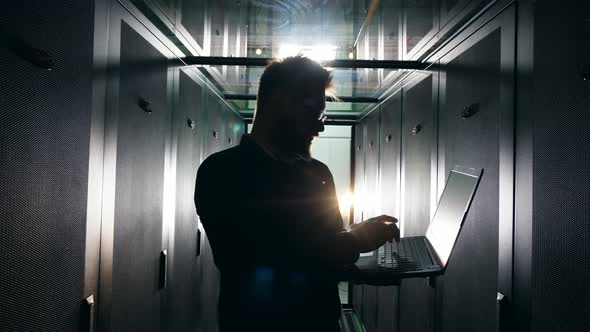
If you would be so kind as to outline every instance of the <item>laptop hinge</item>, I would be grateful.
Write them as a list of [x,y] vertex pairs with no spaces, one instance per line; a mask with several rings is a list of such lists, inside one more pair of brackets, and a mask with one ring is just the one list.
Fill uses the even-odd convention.
[[430,257],[431,261],[440,267],[442,271],[443,266],[441,262],[435,252],[430,242],[426,236],[424,236],[423,238],[423,242],[424,241]]

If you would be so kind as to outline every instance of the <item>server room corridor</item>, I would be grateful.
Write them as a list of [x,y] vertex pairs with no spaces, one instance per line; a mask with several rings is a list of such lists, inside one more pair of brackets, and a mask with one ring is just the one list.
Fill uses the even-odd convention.
[[[590,332],[590,0],[4,0],[0,5],[0,332],[270,331],[459,332]],[[257,151],[259,157],[286,161],[271,148],[304,127],[299,120],[278,121],[266,128],[276,136],[265,142],[250,129],[262,126],[260,102],[273,99],[273,108],[297,109],[298,104],[278,103],[286,95],[301,93],[305,112],[313,81],[305,70],[268,83],[260,82],[268,63],[300,55],[332,75],[332,88],[313,101],[314,134],[310,158],[295,158],[322,178],[314,188],[302,173],[274,173],[268,164],[246,158],[210,164],[206,177],[197,180],[197,171],[210,156],[233,156],[229,151]],[[288,293],[299,300],[286,313],[262,300]],[[275,192],[298,196],[290,203],[305,208],[288,210]],[[258,218],[269,220],[275,233],[260,233],[255,227]],[[274,199],[261,209],[250,194],[263,192]],[[355,258],[335,266],[318,264],[322,258],[344,257]],[[256,256],[283,261],[250,266]],[[332,210],[333,229],[324,227],[322,216]],[[199,197],[206,207],[197,211],[194,191],[204,187]],[[333,313],[335,325],[329,328],[318,321]],[[220,269],[220,261],[231,257],[237,267]],[[298,88],[286,89],[296,76],[302,79]],[[222,284],[225,299],[243,299],[218,304]],[[243,272],[246,265],[255,276],[251,284]],[[283,278],[295,288],[275,288]],[[401,241],[385,242],[399,230]],[[229,257],[218,248],[232,244]],[[231,306],[234,316],[218,315]],[[215,197],[215,214],[206,208]],[[257,176],[266,182],[245,181]]]

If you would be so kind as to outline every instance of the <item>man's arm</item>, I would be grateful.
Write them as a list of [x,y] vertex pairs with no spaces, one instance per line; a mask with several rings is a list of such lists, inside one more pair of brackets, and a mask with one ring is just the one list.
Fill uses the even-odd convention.
[[[320,227],[305,231],[298,223],[294,223],[277,202],[250,195],[253,191],[243,190],[244,183],[226,161],[213,157],[206,160],[198,170],[195,197],[195,202],[197,210],[213,249],[216,264],[220,269],[235,268],[265,264],[276,266],[331,269],[354,263],[358,258],[360,252],[366,249],[369,238],[359,236],[361,229],[348,232],[344,230],[335,194],[335,188],[330,174],[329,179],[329,191],[334,201],[328,203],[331,207],[331,213],[327,215],[328,220],[339,225],[327,229]],[[376,228],[363,226],[362,229]]]

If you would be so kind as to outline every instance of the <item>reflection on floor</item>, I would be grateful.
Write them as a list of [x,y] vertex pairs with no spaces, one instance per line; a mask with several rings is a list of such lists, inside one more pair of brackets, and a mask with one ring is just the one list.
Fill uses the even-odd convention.
[[348,304],[348,296],[349,286],[348,282],[340,282],[338,285],[339,295],[341,303],[342,304]]

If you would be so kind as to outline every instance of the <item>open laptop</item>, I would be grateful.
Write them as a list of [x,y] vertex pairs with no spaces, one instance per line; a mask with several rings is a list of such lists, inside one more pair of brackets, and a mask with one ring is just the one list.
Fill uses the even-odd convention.
[[451,172],[448,178],[433,219],[427,231],[426,236],[408,237],[401,238],[399,242],[387,243],[373,252],[362,255],[355,264],[358,269],[357,277],[361,279],[377,277],[384,277],[394,279],[435,276],[443,273],[447,265],[457,238],[462,226],[484,170],[455,166]]

